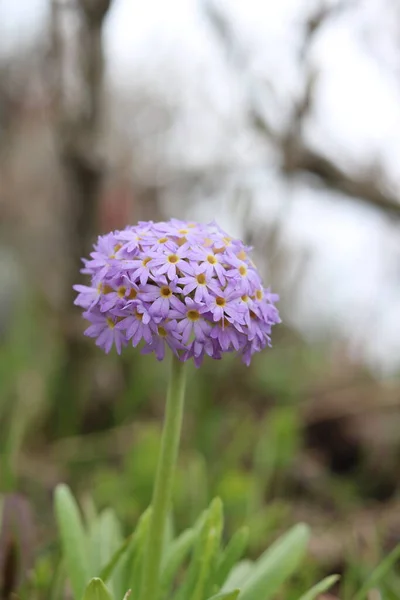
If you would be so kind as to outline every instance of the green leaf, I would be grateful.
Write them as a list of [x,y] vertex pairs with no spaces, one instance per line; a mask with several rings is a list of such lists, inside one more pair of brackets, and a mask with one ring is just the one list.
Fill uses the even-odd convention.
[[131,589],[137,592],[140,589],[142,573],[142,568],[144,549],[146,541],[151,518],[151,507],[149,507],[141,516],[139,520],[130,545],[126,554],[126,562],[124,568],[124,590]]
[[359,591],[356,594],[353,598],[353,600],[362,600],[366,597],[369,590],[377,585],[387,574],[391,570],[394,565],[400,558],[400,544],[398,544],[392,551],[373,571]]
[[240,600],[268,600],[279,588],[297,568],[306,551],[309,538],[309,531],[307,526],[303,524],[298,524],[287,533],[276,541],[260,558],[255,564],[252,573],[245,581],[240,596]]
[[249,534],[249,530],[247,527],[243,527],[234,534],[224,550],[218,562],[217,572],[215,577],[215,581],[219,586],[223,585],[233,567],[235,566],[242,557],[248,544]]
[[68,486],[62,484],[57,486],[55,493],[55,510],[57,523],[60,535],[63,556],[68,578],[69,578],[75,599],[77,600],[81,598],[85,589],[87,582],[90,578],[86,536],[78,506]]
[[249,560],[242,560],[232,568],[232,569],[222,588],[222,591],[225,592],[230,589],[238,587],[242,588],[245,582],[250,576],[254,572],[255,563]]
[[166,521],[164,534],[163,547],[163,556],[166,549],[173,542],[174,538],[174,528],[172,516],[169,512]]
[[191,562],[184,581],[178,592],[174,597],[174,600],[201,600],[214,591],[211,588],[214,578],[222,533],[223,524],[222,503],[220,499],[216,498],[211,504],[209,508],[201,518],[200,522],[201,526],[198,533]]
[[65,566],[62,560],[56,568],[54,574],[52,583],[50,591],[49,600],[58,600],[62,598],[66,575],[65,574]]
[[212,590],[210,589],[214,579],[217,558],[220,548],[223,526],[223,509],[221,500],[217,498],[212,501],[206,521],[200,539],[200,544],[198,556],[198,565],[197,580],[191,596],[191,600],[203,600]]
[[86,525],[89,530],[94,526],[97,521],[99,517],[97,509],[93,499],[90,495],[86,495],[81,499],[80,504],[84,521]]
[[160,595],[162,599],[169,592],[178,571],[192,547],[196,538],[196,533],[195,529],[188,529],[181,534],[176,540],[172,542],[168,548],[162,564],[161,570],[160,587],[161,591]]
[[120,524],[113,510],[111,509],[106,509],[99,514],[92,522],[89,531],[89,555],[91,572],[97,575],[101,572],[105,565],[107,565],[114,554],[122,544],[122,536]]
[[107,564],[103,568],[100,573],[100,577],[105,583],[109,580],[115,569],[126,552],[131,542],[131,537],[128,537],[114,553]]
[[148,508],[139,519],[134,532],[130,537],[125,552],[120,548],[122,550],[120,558],[116,563],[112,574],[113,580],[113,587],[116,598],[122,598],[129,588],[136,589],[132,585],[132,581],[136,567],[138,556],[142,553],[150,517],[151,515],[151,508]]
[[333,575],[325,578],[314,586],[300,597],[299,600],[315,600],[321,594],[325,592],[335,584],[339,579],[339,575]]
[[88,585],[84,593],[83,600],[113,600],[112,596],[100,578],[93,578]]
[[236,599],[239,595],[240,591],[239,589],[228,592],[220,593],[216,595],[215,595],[208,599],[209,600],[236,600]]

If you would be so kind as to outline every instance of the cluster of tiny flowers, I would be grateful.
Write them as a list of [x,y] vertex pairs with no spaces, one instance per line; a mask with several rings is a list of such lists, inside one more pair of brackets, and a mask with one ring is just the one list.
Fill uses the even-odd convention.
[[99,237],[90,258],[84,261],[82,272],[91,276],[91,286],[75,285],[74,289],[79,293],[74,303],[84,309],[83,316],[91,323],[85,334],[96,339],[96,344],[108,353],[114,344],[118,354],[129,342],[135,347],[142,343],[142,353],[155,353],[157,359],[163,360],[167,345],[183,362],[192,358],[198,367],[206,355],[219,360],[225,352],[239,351],[248,366],[253,354],[271,344],[270,335],[272,326],[281,321],[274,303],[279,297],[263,287],[262,281],[249,255],[250,249],[240,241],[229,236],[214,223],[205,225],[173,219],[167,222],[144,222]]

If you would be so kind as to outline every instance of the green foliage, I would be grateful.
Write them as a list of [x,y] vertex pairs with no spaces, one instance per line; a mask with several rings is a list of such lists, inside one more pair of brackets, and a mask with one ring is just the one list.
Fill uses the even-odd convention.
[[364,600],[367,596],[369,590],[379,585],[381,581],[383,581],[396,563],[400,558],[400,544],[398,544],[386,558],[384,558],[380,564],[375,568],[366,580],[359,591],[354,596],[353,600]]
[[[33,422],[43,404],[43,387],[42,373],[46,371],[49,360],[47,351],[53,347],[47,336],[44,344],[37,344],[40,322],[34,302],[29,302],[25,300],[18,303],[15,308],[16,318],[12,320],[5,341],[0,340],[0,425],[2,432],[0,439],[0,491],[14,491],[16,487],[16,480],[15,471],[19,453],[29,427]],[[29,388],[29,394],[24,393]],[[36,352],[31,352],[34,347]]]
[[[223,512],[221,500],[216,498],[202,514],[193,528],[185,531],[177,537],[166,541],[158,589],[159,600],[232,600],[238,597],[242,600],[265,600],[282,587],[298,567],[305,551],[309,534],[306,526],[298,525],[274,543],[257,561],[237,563],[244,551],[247,541],[247,530],[238,530],[224,548],[222,543],[223,525]],[[140,518],[132,536],[121,543],[120,526],[114,514],[107,510],[98,514],[92,508],[88,522],[84,523],[72,494],[65,485],[59,485],[55,495],[55,505],[62,549],[62,561],[65,565],[67,577],[71,584],[75,600],[120,600],[129,589],[135,594],[140,590],[143,552],[152,511],[148,510]],[[110,581],[109,591],[102,581]],[[90,576],[98,576],[90,581]]]
[[221,553],[218,562],[215,577],[216,583],[222,586],[235,564],[239,562],[246,550],[248,542],[249,532],[247,527],[241,527],[232,537],[225,549]]
[[241,594],[241,600],[268,600],[279,588],[296,570],[305,554],[309,537],[309,533],[308,529],[305,525],[301,524],[296,526],[284,536],[274,543],[272,547],[267,550],[254,565],[244,582]]
[[164,556],[161,568],[160,585],[160,598],[166,598],[170,592],[179,571],[192,548],[195,542],[197,533],[195,528],[184,531],[176,540],[171,541],[168,551]]
[[209,599],[207,600],[236,600],[240,594],[240,590],[233,590],[233,591],[225,593],[224,592],[213,596]]
[[109,561],[102,569],[100,572],[100,578],[106,582],[107,582],[116,568],[118,564],[125,555],[130,543],[131,539],[130,537],[123,541],[121,545],[115,552]]
[[135,591],[140,589],[141,585],[143,560],[146,539],[150,523],[151,513],[151,509],[148,509],[139,520],[138,524],[133,536],[131,546],[127,552],[127,559],[122,570],[122,578],[121,583],[125,589],[129,588]]
[[83,598],[83,600],[112,600],[112,597],[110,593],[107,589],[102,580],[98,578],[93,578],[90,582],[86,588]]
[[[219,460],[209,464],[207,469],[203,457],[189,449],[184,449],[184,459],[180,461],[175,477],[174,498],[178,526],[186,527],[216,494],[223,500],[228,531],[232,533],[245,522],[249,529],[249,546],[254,553],[259,552],[265,542],[278,526],[284,525],[288,507],[282,501],[265,504],[265,498],[285,484],[285,475],[293,464],[301,444],[300,426],[298,418],[292,409],[284,407],[275,409],[260,422],[253,419],[243,420],[241,413],[225,419],[225,429],[213,443],[213,455],[219,455]],[[111,504],[123,521],[134,522],[151,501],[152,480],[159,450],[160,430],[152,424],[141,426],[129,451],[123,456],[120,468],[109,469],[103,465],[95,470],[91,481],[94,497],[99,504],[105,506]],[[219,447],[220,435],[232,440],[221,454]],[[254,444],[255,430],[259,443]]]
[[63,556],[67,572],[75,598],[80,600],[90,575],[90,566],[92,562],[92,557],[89,553],[89,549],[88,538],[85,533],[84,528],[78,506],[68,487],[64,485],[60,485],[56,490],[55,495],[55,510]]
[[[159,600],[248,600],[246,595],[257,600],[314,600],[332,585],[340,600],[366,600],[371,590],[377,590],[385,600],[396,600],[400,597],[399,548],[385,557],[383,536],[379,536],[374,552],[364,555],[354,550],[342,558],[345,566],[339,587],[334,576],[322,578],[330,572],[318,555],[312,555],[297,568],[304,553],[304,543],[289,532],[289,550],[274,556],[287,537],[280,538],[257,560],[262,551],[296,520],[298,497],[311,513],[328,505],[329,518],[346,517],[350,507],[356,511],[365,503],[359,468],[348,476],[333,474],[325,466],[319,476],[301,481],[302,490],[297,489],[297,465],[304,452],[304,418],[300,404],[303,395],[322,381],[326,364],[323,352],[296,345],[258,356],[247,371],[231,357],[217,364],[207,360],[200,371],[190,368],[190,385],[184,434],[174,490],[174,517],[166,542],[161,571]],[[85,589],[101,598],[122,600],[131,588],[130,600],[135,600],[140,581],[142,550],[150,515],[145,510],[150,501],[160,437],[159,416],[166,378],[164,364],[158,365],[155,378],[153,362],[130,349],[123,359],[127,361],[121,372],[121,358],[96,356],[95,373],[110,374],[111,385],[126,377],[121,395],[112,393],[112,400],[100,405],[101,426],[94,425],[97,406],[75,403],[73,419],[76,429],[67,430],[74,437],[63,441],[54,439],[55,424],[62,430],[65,424],[46,420],[53,409],[53,397],[47,394],[50,374],[56,370],[62,345],[43,324],[43,319],[30,300],[14,321],[0,347],[0,490],[22,490],[28,495],[39,518],[41,545],[36,547],[36,560],[19,584],[17,597],[23,600],[61,600],[72,597],[82,600]],[[59,540],[54,540],[53,524],[48,516],[48,488],[65,476],[82,499],[81,510],[66,486],[56,490],[55,506]],[[214,496],[220,496],[224,506],[224,534],[219,502],[209,505]],[[361,478],[373,481],[366,469]],[[39,459],[43,473],[36,470]],[[87,500],[88,489],[94,501]],[[182,589],[189,591],[184,599]]]
[[339,578],[336,574],[331,576],[327,577],[315,585],[309,590],[302,595],[298,600],[314,600],[318,598],[320,594],[324,593],[328,590],[338,581]]
[[201,600],[207,597],[212,590],[214,583],[215,569],[218,553],[219,555],[223,523],[222,504],[219,499],[215,499],[203,516],[201,526],[198,531],[190,564],[183,582],[178,591],[173,597],[174,600]]

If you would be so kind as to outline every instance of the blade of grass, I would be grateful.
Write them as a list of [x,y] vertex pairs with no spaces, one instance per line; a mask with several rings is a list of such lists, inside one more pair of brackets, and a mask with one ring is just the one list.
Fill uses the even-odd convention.
[[300,597],[299,600],[315,600],[321,594],[325,592],[335,584],[339,579],[339,575],[333,575],[325,578],[314,586]]
[[387,574],[392,568],[395,564],[400,558],[400,544],[398,544],[373,571],[359,591],[355,595],[352,600],[361,600],[365,599],[369,590],[379,584],[379,583]]
[[76,600],[79,600],[83,594],[90,576],[89,571],[89,564],[87,550],[87,540],[80,512],[76,502],[68,486],[62,484],[56,487],[55,496],[55,509],[57,522],[61,540],[62,551],[68,577]]
[[249,531],[247,527],[241,527],[233,536],[222,553],[219,561],[215,580],[218,585],[222,586],[227,578],[233,566],[237,564],[242,557],[248,544],[249,535]]
[[287,533],[276,541],[260,558],[254,566],[252,573],[245,582],[241,594],[241,600],[268,600],[293,573],[299,565],[306,551],[309,538],[309,531],[306,525],[302,524],[298,524]]
[[209,600],[235,600],[239,597],[240,590],[237,589],[230,592],[225,592],[215,595],[208,599]]
[[113,600],[112,596],[100,578],[93,578],[88,585],[84,593],[83,600]]
[[126,552],[130,544],[131,540],[131,536],[126,539],[116,551],[113,555],[109,561],[103,568],[100,573],[100,577],[105,583],[109,580],[120,561]]

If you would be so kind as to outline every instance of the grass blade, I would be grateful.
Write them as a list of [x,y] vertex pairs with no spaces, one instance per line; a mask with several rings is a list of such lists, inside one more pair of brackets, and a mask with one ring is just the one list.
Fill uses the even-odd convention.
[[193,529],[188,529],[181,534],[175,541],[171,543],[162,564],[160,585],[161,593],[160,595],[162,599],[166,595],[167,595],[172,586],[177,573],[193,546],[196,538],[196,531]]
[[379,584],[379,583],[387,574],[392,568],[395,564],[400,558],[400,544],[398,544],[373,571],[369,577],[361,588],[356,594],[353,598],[353,600],[362,600],[366,597],[369,590]]
[[82,597],[88,581],[90,577],[88,556],[87,551],[87,540],[80,512],[77,504],[68,486],[62,484],[56,487],[55,496],[55,511],[61,542],[63,556],[68,578],[69,578],[75,599],[78,600]]
[[314,586],[300,597],[299,600],[315,600],[321,594],[325,592],[335,584],[339,579],[339,575],[332,575],[325,578]]
[[228,577],[224,583],[222,589],[223,593],[232,588],[242,588],[247,580],[248,580],[254,571],[255,563],[249,560],[242,560],[233,567],[230,572]]
[[240,592],[241,591],[237,589],[230,592],[226,592],[220,593],[208,599],[209,600],[236,600],[236,598],[238,598]]
[[297,568],[306,551],[309,538],[309,531],[306,525],[300,524],[294,527],[287,533],[276,541],[260,558],[255,564],[252,573],[245,582],[239,600],[268,600],[290,576]]
[[247,527],[243,527],[234,534],[224,550],[220,558],[215,579],[216,583],[220,586],[223,585],[233,567],[237,564],[242,557],[247,547],[249,536],[249,530]]
[[90,582],[86,588],[83,598],[83,600],[113,600],[112,596],[101,579],[97,578],[93,578]]
[[221,500],[217,498],[212,502],[210,506],[200,518],[199,522],[200,528],[195,527],[196,537],[195,545],[190,564],[183,583],[177,593],[174,595],[173,600],[203,600],[208,594],[214,591],[208,589],[214,578],[213,571],[216,567],[222,532],[223,521]]
[[107,564],[103,568],[100,573],[100,577],[105,583],[109,580],[120,561],[126,552],[129,546],[131,541],[131,537],[128,537],[115,552]]

